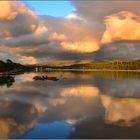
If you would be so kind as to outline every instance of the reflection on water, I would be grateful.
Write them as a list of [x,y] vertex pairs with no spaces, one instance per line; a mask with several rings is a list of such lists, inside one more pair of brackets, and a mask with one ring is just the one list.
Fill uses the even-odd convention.
[[34,128],[33,128],[31,132],[26,133],[22,138],[25,139],[48,139],[46,138],[53,139],[62,138],[62,139],[67,137],[72,130],[72,129],[71,125],[68,124],[64,121],[58,121],[60,122],[55,121],[55,122],[48,124],[50,123],[46,124],[39,124]]
[[133,124],[137,122],[135,121],[139,121],[140,115],[140,100],[136,98],[116,98],[108,96],[103,96],[101,97],[103,105],[105,108],[105,123],[111,123],[109,124],[116,123],[116,125],[130,126],[135,125]]
[[12,86],[15,81],[13,76],[0,76],[0,86],[7,85],[7,87],[8,87]]
[[43,80],[35,81],[34,82],[33,77],[37,75],[45,75],[42,73],[26,73],[22,75],[18,75],[14,77],[14,83],[9,87],[5,86],[9,81],[4,79],[0,81],[0,86],[1,90],[0,95],[0,138],[22,138],[26,139],[35,138],[101,138],[140,138],[140,132],[139,134],[140,124],[140,83],[139,76],[140,78],[140,73],[136,72],[132,73],[118,72],[109,72],[88,72],[49,72],[44,74],[50,77],[54,76],[60,79],[57,81]]

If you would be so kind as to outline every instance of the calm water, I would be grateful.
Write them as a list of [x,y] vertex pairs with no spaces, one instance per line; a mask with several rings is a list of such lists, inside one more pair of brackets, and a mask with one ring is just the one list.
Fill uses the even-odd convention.
[[[48,73],[27,73],[20,75],[15,75],[15,81],[0,81],[0,138],[22,138],[26,139],[35,138],[41,139],[46,138],[77,138],[140,138],[140,73],[116,72],[80,72],[82,73],[74,72],[50,72]],[[57,81],[33,81],[33,76],[40,75],[55,76],[60,79]]]

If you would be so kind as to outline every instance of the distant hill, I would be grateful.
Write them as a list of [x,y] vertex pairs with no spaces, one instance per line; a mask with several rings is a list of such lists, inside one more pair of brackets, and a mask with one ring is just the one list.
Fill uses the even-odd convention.
[[59,65],[55,64],[56,65],[49,65],[49,63],[43,64],[34,65],[34,67],[48,68],[59,69],[102,69],[107,70],[105,69],[114,70],[140,70],[140,60],[114,60],[112,61],[88,61],[84,63],[79,63],[81,62],[77,63],[75,62],[71,63],[67,62],[67,64],[60,63]]
[[8,59],[6,62],[0,60],[0,72],[5,72],[9,71],[14,73],[25,71],[34,71],[37,67],[45,70],[46,68],[59,69],[88,69],[105,70],[140,70],[140,60],[123,60],[103,61],[92,61],[88,60],[80,61],[52,61],[40,64],[32,65],[25,65],[27,66],[17,63],[16,63]]
[[91,63],[94,61],[92,60],[52,60],[48,61],[41,63],[33,65],[35,66],[48,66],[57,67],[66,66],[70,66],[76,64],[84,64]]

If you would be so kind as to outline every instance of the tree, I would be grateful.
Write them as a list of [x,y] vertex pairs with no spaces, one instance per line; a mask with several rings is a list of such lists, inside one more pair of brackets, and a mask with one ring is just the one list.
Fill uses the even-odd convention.
[[13,64],[12,60],[8,59],[6,61],[7,64]]

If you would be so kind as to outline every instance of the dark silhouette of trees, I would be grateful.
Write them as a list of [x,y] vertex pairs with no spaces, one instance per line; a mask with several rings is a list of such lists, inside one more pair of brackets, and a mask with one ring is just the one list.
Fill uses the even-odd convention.
[[30,69],[26,66],[22,65],[18,63],[14,63],[12,60],[8,59],[7,58],[6,62],[0,60],[0,72],[13,71],[20,71]]

